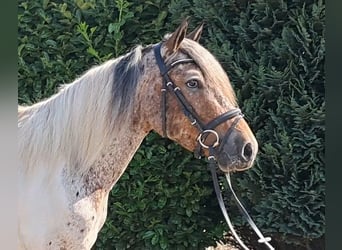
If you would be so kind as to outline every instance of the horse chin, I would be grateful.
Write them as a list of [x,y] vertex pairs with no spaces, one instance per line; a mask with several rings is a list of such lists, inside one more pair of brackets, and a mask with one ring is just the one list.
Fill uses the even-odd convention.
[[237,166],[236,164],[230,165],[227,166],[227,165],[218,164],[220,170],[225,173],[229,173],[240,172],[248,170],[248,169],[252,167],[250,166],[243,166],[239,165]]
[[244,162],[236,161],[223,161],[218,158],[218,165],[220,170],[225,173],[230,173],[246,171],[247,170],[253,166],[253,163],[249,162],[248,163]]
[[229,173],[240,172],[248,170],[250,168],[252,167],[250,166],[243,168],[238,167],[234,166],[223,166],[219,164],[218,165],[220,170],[225,173]]

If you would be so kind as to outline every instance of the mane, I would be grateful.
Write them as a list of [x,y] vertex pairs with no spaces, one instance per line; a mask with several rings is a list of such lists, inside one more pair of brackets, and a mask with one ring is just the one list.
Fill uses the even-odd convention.
[[129,53],[116,59],[109,60],[101,65],[92,68],[73,82],[65,85],[54,96],[31,106],[18,106],[18,118],[19,156],[25,171],[33,170],[39,164],[44,167],[56,167],[55,165],[63,163],[71,168],[70,171],[83,172],[87,171],[104,148],[108,145],[114,134],[120,133],[131,119],[134,99],[138,82],[143,73],[142,56],[142,49],[140,45]]
[[[222,84],[227,86],[229,90],[227,98],[232,106],[237,107],[237,102],[236,98],[235,93],[231,85],[228,77],[221,65],[217,60],[208,50],[203,47],[198,43],[188,39],[184,39],[181,44],[180,48],[182,52],[192,58],[200,68],[206,79],[210,82]],[[217,96],[217,99],[220,100],[219,96]]]

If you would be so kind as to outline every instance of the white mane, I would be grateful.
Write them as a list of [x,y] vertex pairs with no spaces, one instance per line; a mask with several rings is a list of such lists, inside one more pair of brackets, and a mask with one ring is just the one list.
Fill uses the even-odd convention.
[[[125,82],[124,76],[115,76],[116,73],[124,74],[137,64],[141,58],[141,48],[137,47],[128,57],[129,62],[121,63],[122,57],[107,62],[91,69],[73,82],[64,86],[58,93],[46,100],[27,107],[19,106],[18,115],[18,144],[19,158],[25,171],[32,171],[38,164],[53,168],[57,163],[64,162],[69,166],[71,171],[83,172],[87,170],[98,156],[103,148],[109,143],[115,133],[119,133],[124,124],[131,116],[134,96],[121,96],[120,89],[129,87],[134,88],[134,84]],[[121,112],[122,104],[125,104],[125,112]],[[114,82],[115,79],[119,79],[120,83]]]

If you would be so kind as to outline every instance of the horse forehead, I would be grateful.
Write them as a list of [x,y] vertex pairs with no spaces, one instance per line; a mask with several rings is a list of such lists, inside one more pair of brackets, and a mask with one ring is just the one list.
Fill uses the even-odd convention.
[[200,80],[202,80],[203,76],[203,74],[200,68],[193,63],[183,63],[185,64],[180,64],[176,66],[176,67],[171,74],[173,74],[175,78],[182,78],[193,77],[195,76],[201,78]]

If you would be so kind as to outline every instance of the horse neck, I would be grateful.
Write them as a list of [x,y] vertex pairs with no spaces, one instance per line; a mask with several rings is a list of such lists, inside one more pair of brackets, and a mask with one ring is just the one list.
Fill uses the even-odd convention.
[[114,140],[103,151],[101,155],[92,165],[89,170],[86,174],[82,176],[82,182],[85,187],[85,193],[86,195],[91,193],[98,189],[102,189],[109,192],[124,172],[135,153],[141,144],[146,135],[146,133],[142,131],[135,131],[131,129],[127,129],[127,130],[115,136]]
[[161,122],[160,99],[161,79],[159,70],[155,63],[155,58],[152,50],[146,52],[142,59],[145,73],[141,75],[140,80],[137,86],[132,109],[132,115],[124,130],[114,135],[114,138],[101,155],[94,163],[85,177],[84,181],[90,188],[89,193],[99,188],[107,190],[111,189],[124,172],[143,140],[150,131],[154,130],[160,133],[161,129]]

